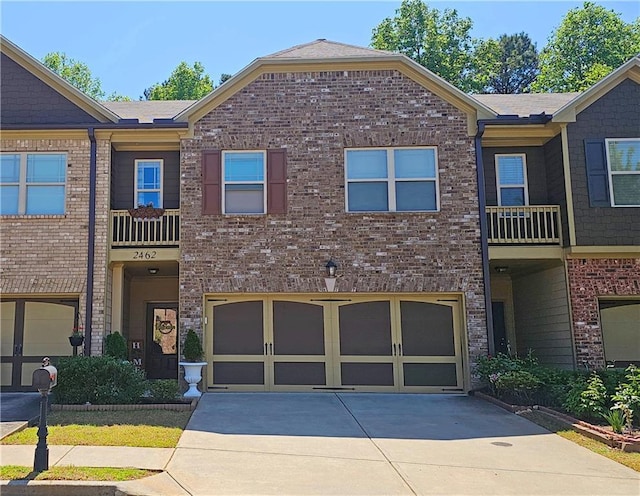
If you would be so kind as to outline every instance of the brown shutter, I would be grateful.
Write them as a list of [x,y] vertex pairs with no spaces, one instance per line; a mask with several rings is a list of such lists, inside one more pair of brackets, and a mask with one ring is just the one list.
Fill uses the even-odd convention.
[[287,192],[286,183],[287,179],[286,166],[286,149],[272,149],[267,151],[267,213],[272,214],[284,214],[287,210]]
[[212,215],[221,214],[221,150],[209,150],[203,152],[202,165],[202,215]]

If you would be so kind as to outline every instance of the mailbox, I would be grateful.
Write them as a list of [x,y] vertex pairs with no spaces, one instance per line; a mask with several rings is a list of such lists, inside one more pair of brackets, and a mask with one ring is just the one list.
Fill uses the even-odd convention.
[[32,386],[37,389],[42,393],[48,392],[53,387],[57,385],[57,370],[55,366],[50,365],[50,358],[45,357],[41,368],[34,370],[32,378]]

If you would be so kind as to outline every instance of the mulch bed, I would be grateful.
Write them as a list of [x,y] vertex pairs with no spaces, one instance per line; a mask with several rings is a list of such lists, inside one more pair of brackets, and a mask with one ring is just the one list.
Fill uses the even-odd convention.
[[473,395],[492,403],[512,413],[517,414],[521,412],[534,410],[548,416],[565,427],[608,445],[626,452],[640,452],[640,432],[633,435],[615,433],[609,428],[599,426],[580,420],[574,418],[568,415],[546,407],[536,405],[532,406],[512,405],[479,391],[473,391]]

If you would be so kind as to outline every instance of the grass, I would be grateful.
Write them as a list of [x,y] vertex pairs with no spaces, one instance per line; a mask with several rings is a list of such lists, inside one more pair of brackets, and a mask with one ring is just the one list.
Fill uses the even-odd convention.
[[63,466],[52,467],[46,471],[38,473],[33,471],[32,467],[10,465],[6,466],[0,466],[0,480],[46,480],[93,481],[126,481],[139,479],[153,475],[159,472],[150,470],[130,468],[106,468]]
[[[51,413],[47,418],[48,430],[48,444],[55,445],[113,446],[171,448],[175,447],[191,415],[192,411],[146,410],[137,411],[103,411],[82,412],[60,411]],[[30,427],[5,438],[0,443],[5,444],[37,445],[37,427]]]
[[583,447],[628,467],[640,473],[640,453],[632,453],[624,452],[618,449],[612,448],[605,444],[585,436],[571,429],[567,429],[564,425],[539,412],[533,411],[528,412],[521,412],[520,415],[548,430]]

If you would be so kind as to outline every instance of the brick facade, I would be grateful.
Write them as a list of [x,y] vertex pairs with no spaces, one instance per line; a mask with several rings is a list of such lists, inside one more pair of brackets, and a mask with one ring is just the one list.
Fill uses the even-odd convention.
[[[338,290],[357,293],[394,292],[464,292],[469,353],[472,357],[488,353],[481,256],[474,140],[468,135],[466,114],[396,71],[341,71],[264,74],[214,109],[195,124],[193,138],[181,142],[181,226],[180,307],[181,329],[201,329],[203,293],[311,293],[323,291],[323,266],[330,257],[339,264]],[[344,151],[345,147],[437,146],[441,209],[436,213],[345,213]],[[228,216],[202,215],[201,160],[203,150],[263,150],[273,148],[287,148],[288,210],[286,215]]]
[[591,368],[601,368],[605,366],[602,333],[599,314],[598,297],[608,296],[627,296],[640,295],[640,259],[567,259],[572,315],[577,367],[587,365]]
[[[0,245],[0,293],[5,296],[16,295],[28,295],[34,298],[41,296],[70,296],[79,298],[79,311],[83,319],[86,313],[87,252],[89,208],[89,171],[90,143],[88,139],[3,139],[0,146],[4,153],[43,152],[63,152],[67,154],[66,211],[65,215],[31,215],[3,216],[0,220],[0,239],[4,240]],[[104,331],[104,308],[109,206],[108,202],[109,180],[110,144],[107,140],[98,143],[98,160],[93,320],[92,327],[92,354],[100,354],[102,350],[102,335]]]

